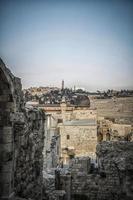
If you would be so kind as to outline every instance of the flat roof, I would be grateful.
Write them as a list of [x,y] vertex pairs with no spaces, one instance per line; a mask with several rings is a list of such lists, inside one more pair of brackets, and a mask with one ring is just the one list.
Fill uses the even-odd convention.
[[[35,106],[40,107],[60,107],[60,104],[38,104]],[[90,106],[86,105],[82,105],[78,104],[80,105],[74,104],[69,104],[71,105],[66,104],[66,107],[76,107],[74,108],[82,107],[83,109],[83,107],[87,108],[85,107],[90,108]]]
[[68,126],[95,126],[96,124],[96,120],[94,119],[82,119],[78,120],[74,120],[68,121],[63,122],[63,125]]

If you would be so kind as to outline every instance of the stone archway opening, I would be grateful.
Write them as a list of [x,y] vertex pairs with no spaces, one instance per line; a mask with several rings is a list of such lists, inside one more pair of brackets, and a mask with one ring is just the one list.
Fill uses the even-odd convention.
[[14,112],[13,111],[15,107],[15,104],[13,100],[13,98],[11,84],[8,79],[0,63],[0,162],[0,199],[4,200],[9,199],[11,199],[13,195],[14,183],[14,150],[13,145],[14,141],[13,134],[13,128],[12,123],[10,120],[10,112]]

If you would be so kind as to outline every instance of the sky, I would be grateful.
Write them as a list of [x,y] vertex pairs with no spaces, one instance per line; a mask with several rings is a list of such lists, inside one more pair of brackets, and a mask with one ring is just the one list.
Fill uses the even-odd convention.
[[0,0],[0,56],[4,62],[14,75],[20,77],[22,82],[23,88],[27,88],[33,86],[56,86],[60,87],[63,78],[65,82],[65,87],[83,87],[90,91],[113,89],[133,89],[133,5],[133,0],[47,0]]

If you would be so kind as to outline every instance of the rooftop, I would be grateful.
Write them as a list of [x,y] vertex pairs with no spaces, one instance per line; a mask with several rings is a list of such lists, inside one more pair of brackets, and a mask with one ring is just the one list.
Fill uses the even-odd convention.
[[78,120],[74,120],[68,121],[63,122],[63,125],[68,126],[92,126],[96,125],[96,120],[94,119],[82,119]]

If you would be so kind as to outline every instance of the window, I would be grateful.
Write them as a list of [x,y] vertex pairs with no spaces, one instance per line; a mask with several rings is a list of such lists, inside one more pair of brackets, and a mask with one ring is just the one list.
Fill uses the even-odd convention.
[[67,140],[71,139],[70,138],[70,135],[67,135]]
[[63,119],[58,119],[58,123],[63,123]]

